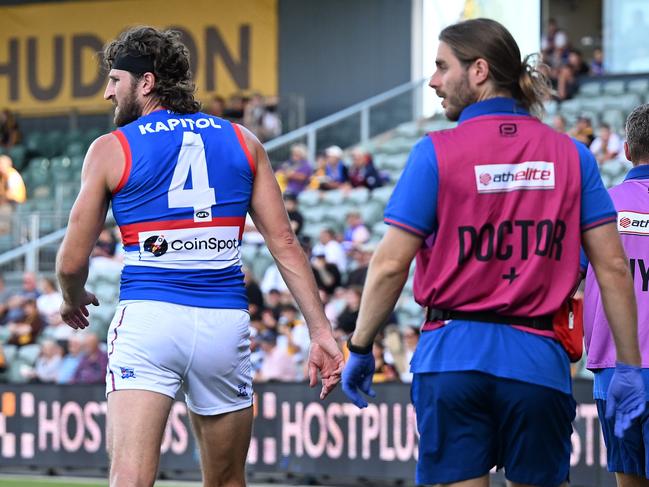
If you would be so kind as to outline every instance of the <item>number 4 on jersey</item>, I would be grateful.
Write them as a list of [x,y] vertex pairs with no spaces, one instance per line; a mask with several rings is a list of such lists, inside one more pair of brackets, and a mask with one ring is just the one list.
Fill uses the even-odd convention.
[[[215,203],[215,191],[209,185],[207,166],[204,144],[200,135],[192,132],[184,132],[182,145],[179,154],[178,160],[168,192],[168,208],[184,208],[189,207],[193,208],[195,222],[212,221],[212,207]],[[191,170],[191,189],[184,188]]]

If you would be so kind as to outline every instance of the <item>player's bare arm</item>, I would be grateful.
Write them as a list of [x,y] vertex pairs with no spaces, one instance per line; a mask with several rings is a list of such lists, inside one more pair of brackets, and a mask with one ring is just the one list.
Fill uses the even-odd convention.
[[380,326],[386,320],[393,309],[406,282],[410,265],[422,243],[422,238],[395,227],[390,227],[381,241],[370,263],[366,283],[364,287],[356,328],[351,341],[353,345],[364,348],[372,344]]
[[591,229],[582,234],[582,240],[584,249],[594,270],[601,292],[603,306],[615,341],[618,361],[632,365],[640,365],[640,355],[637,331],[637,310],[632,278],[629,269],[628,261],[614,222]]
[[74,329],[88,327],[88,312],[86,306],[90,304],[99,305],[97,298],[84,288],[88,273],[89,258],[96,241],[103,228],[110,200],[110,190],[117,186],[125,162],[118,138],[110,133],[95,140],[89,149],[83,164],[80,191],[71,211],[67,231],[57,256],[56,271],[64,300],[61,309],[62,319]]
[[251,216],[257,228],[264,238],[268,247],[276,262],[282,276],[303,314],[310,332],[312,344],[309,356],[309,379],[312,387],[316,384],[318,369],[322,377],[322,386],[321,398],[326,397],[339,381],[343,366],[342,354],[338,348],[332,333],[331,326],[324,313],[323,306],[320,300],[316,283],[308,261],[291,226],[285,209],[280,190],[274,175],[267,155],[263,147],[253,134],[242,128],[246,142],[250,151],[254,156],[257,169],[253,189],[251,205]]

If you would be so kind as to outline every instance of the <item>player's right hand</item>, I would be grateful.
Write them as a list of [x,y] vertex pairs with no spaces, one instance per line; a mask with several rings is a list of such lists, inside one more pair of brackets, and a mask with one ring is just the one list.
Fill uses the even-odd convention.
[[87,306],[91,304],[95,306],[99,306],[99,302],[97,298],[94,294],[89,292],[84,289],[78,304],[75,304],[64,301],[60,308],[60,313],[64,322],[74,329],[85,329],[89,324],[87,317],[89,316],[89,312]]
[[364,408],[368,406],[367,401],[360,395],[359,391],[371,397],[375,397],[377,395],[371,387],[373,377],[375,370],[375,360],[372,352],[365,354],[350,352],[348,360],[342,374],[342,387],[344,392],[355,405],[360,408]]
[[631,425],[632,421],[643,413],[646,405],[644,382],[642,376],[642,367],[630,365],[618,362],[615,368],[614,374],[609,385],[606,402],[606,417],[609,419],[615,417],[614,435],[621,439],[625,432]]

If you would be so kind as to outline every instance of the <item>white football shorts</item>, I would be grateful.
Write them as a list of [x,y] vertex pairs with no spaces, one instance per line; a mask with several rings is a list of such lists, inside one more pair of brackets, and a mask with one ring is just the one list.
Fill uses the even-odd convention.
[[128,300],[120,302],[108,332],[107,342],[108,360],[106,395],[117,390],[135,389],[157,392],[174,398],[182,385],[189,410],[200,415],[216,415],[252,406],[252,382],[250,357],[249,314],[246,310],[191,307],[160,301]]

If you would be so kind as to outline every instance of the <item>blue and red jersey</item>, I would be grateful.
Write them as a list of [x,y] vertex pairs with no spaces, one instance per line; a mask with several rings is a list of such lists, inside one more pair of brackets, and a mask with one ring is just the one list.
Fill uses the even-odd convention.
[[227,121],[202,113],[180,115],[166,110],[157,110],[115,131],[123,149],[126,162],[123,175],[112,196],[112,211],[121,231],[125,253],[120,292],[120,300],[142,299],[163,301],[192,306],[215,308],[248,309],[241,267],[240,245],[246,214],[249,208],[255,173],[254,161],[246,146],[239,128]]

